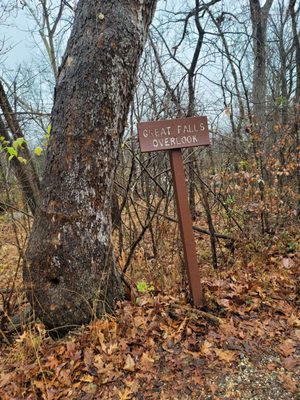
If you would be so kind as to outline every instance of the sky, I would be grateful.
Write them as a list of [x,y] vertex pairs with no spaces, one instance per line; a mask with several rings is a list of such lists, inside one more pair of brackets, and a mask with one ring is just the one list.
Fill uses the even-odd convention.
[[[11,17],[6,20],[4,25],[0,20],[0,39],[6,38],[6,43],[12,47],[8,54],[6,54],[4,60],[6,66],[10,69],[17,69],[20,64],[29,63],[40,54],[31,32],[35,26],[34,21],[28,15],[25,10],[19,10],[18,14],[14,13]],[[176,9],[180,3],[178,0],[161,0],[158,4],[158,9],[171,9],[175,5]],[[239,0],[239,5],[248,3],[248,0]],[[260,4],[265,4],[265,0],[262,0]],[[0,0],[0,12],[1,10],[1,2],[5,0]],[[188,0],[192,5],[194,0]],[[36,38],[39,35],[35,35]],[[3,60],[1,60],[2,64]]]
[[23,11],[17,15],[7,19],[4,25],[0,24],[0,38],[5,39],[7,45],[12,46],[11,50],[4,56],[5,64],[10,68],[17,67],[18,65],[31,60],[33,55],[33,49],[32,36],[29,31],[30,25],[32,23]]

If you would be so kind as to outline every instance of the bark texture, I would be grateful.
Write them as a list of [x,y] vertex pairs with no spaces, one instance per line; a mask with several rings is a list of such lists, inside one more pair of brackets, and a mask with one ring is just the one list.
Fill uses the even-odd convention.
[[115,266],[111,238],[111,203],[113,182],[119,144],[132,98],[138,64],[157,0],[81,0],[78,4],[73,28],[64,59],[58,75],[54,107],[52,113],[52,128],[46,163],[41,203],[36,215],[26,255],[23,273],[28,299],[34,307],[35,313],[47,326],[63,333],[90,320],[93,315],[99,315],[112,309],[116,300],[122,297],[122,287],[120,278]]
[[252,23],[253,45],[254,60],[253,73],[252,99],[253,101],[253,114],[259,124],[264,120],[266,109],[267,81],[266,74],[266,52],[267,30],[267,26],[270,9],[273,3],[273,0],[266,0],[265,5],[261,7],[260,0],[250,0],[251,19]]
[[[21,164],[19,160],[16,157],[12,158],[11,162],[15,175],[21,186],[25,201],[26,201],[33,215],[34,214],[39,200],[40,192],[40,185],[39,178],[31,158],[30,151],[25,141],[22,147],[18,149],[18,155],[27,160],[27,164]],[[0,82],[0,108],[3,114],[3,119],[0,115],[0,130],[1,134],[9,144],[9,146],[12,146],[13,141],[24,137],[22,130],[18,122],[8,99],[1,81]]]

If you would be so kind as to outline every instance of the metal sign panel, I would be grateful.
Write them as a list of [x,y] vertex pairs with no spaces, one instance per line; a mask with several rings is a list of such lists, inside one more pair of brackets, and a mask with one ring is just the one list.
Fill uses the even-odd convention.
[[197,116],[188,118],[168,120],[164,120],[138,123],[137,127],[140,146],[142,152],[148,152],[164,150],[168,150],[188,147],[203,146],[209,145],[210,143],[207,118],[206,116]]

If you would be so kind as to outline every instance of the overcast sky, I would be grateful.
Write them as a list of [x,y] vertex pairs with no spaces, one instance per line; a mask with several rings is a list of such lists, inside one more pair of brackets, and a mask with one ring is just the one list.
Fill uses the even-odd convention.
[[30,26],[31,21],[26,17],[24,11],[15,16],[7,19],[5,25],[0,24],[0,36],[2,39],[5,38],[6,44],[12,46],[12,48],[5,56],[5,64],[11,68],[17,66],[25,61],[30,61],[33,52],[32,37],[28,30]]
[[[24,10],[20,10],[17,15],[15,14],[6,20],[5,24],[4,26],[0,20],[0,39],[6,38],[6,43],[14,47],[5,55],[5,65],[9,68],[16,68],[25,62],[29,62],[40,54],[35,43],[31,32],[35,26],[33,20],[28,16]],[[180,1],[176,0],[161,0],[158,5],[158,9],[173,8],[174,3],[177,7],[180,5]],[[249,0],[239,0],[239,7],[242,3],[247,4]],[[262,5],[266,2],[263,0]],[[39,35],[35,35],[36,39]],[[1,0],[0,1],[0,8],[1,6]]]

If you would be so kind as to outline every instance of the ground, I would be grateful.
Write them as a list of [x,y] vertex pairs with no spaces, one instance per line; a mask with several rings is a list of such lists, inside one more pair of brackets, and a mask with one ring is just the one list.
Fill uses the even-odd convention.
[[[130,300],[119,303],[115,313],[100,320],[96,320],[59,340],[52,339],[39,321],[22,322],[21,312],[27,306],[22,294],[18,254],[11,222],[4,220],[2,224],[0,239],[1,287],[4,300],[15,276],[15,294],[12,298],[9,319],[2,310],[0,369],[0,398],[4,400],[35,399],[112,399],[116,400],[143,399],[228,399],[287,400],[300,399],[300,366],[299,265],[298,238],[295,232],[290,232],[283,237],[276,237],[267,245],[250,242],[238,242],[235,246],[235,253],[226,256],[231,262],[221,263],[218,270],[213,270],[203,250],[207,245],[205,237],[197,239],[197,247],[202,254],[200,267],[206,302],[205,309],[198,310],[189,305],[186,287],[181,277],[179,251],[166,250],[157,261],[150,252],[150,239],[146,236],[132,263],[130,282],[135,281],[137,288]],[[166,227],[159,228],[171,233],[171,223]],[[26,227],[18,228],[23,231],[19,236],[24,239]],[[168,246],[175,246],[171,240]]]

